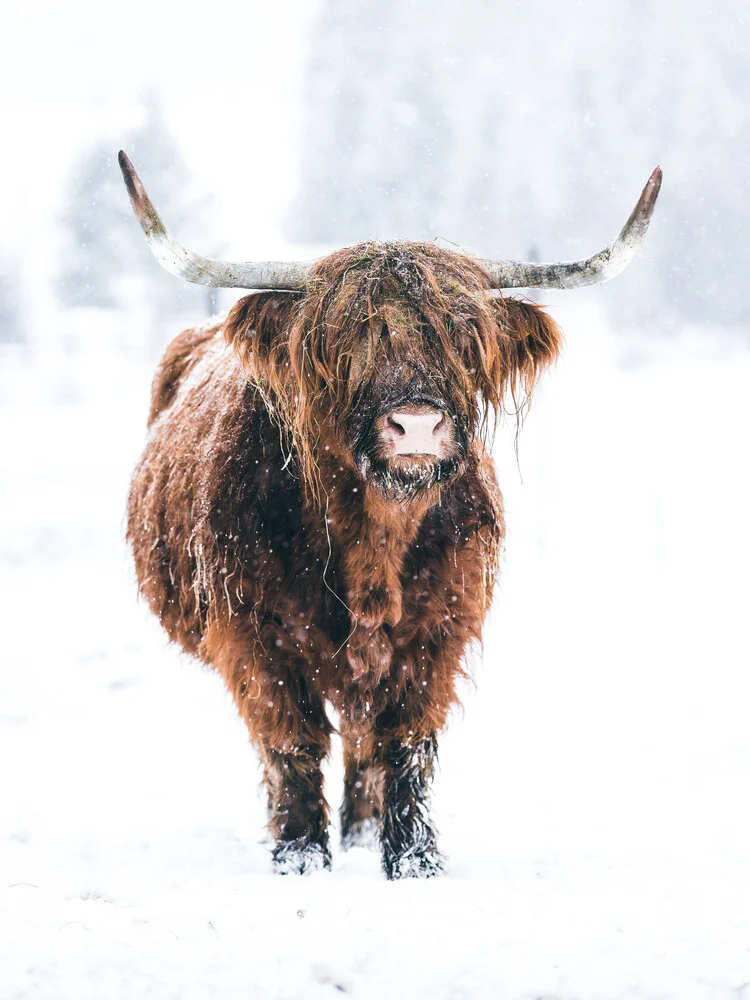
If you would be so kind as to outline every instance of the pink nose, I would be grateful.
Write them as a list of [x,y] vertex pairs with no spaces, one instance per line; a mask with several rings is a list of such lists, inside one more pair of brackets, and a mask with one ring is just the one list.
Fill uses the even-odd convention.
[[387,415],[381,433],[384,440],[392,445],[392,454],[420,454],[442,456],[451,437],[451,426],[445,414],[439,410],[426,404],[406,406]]

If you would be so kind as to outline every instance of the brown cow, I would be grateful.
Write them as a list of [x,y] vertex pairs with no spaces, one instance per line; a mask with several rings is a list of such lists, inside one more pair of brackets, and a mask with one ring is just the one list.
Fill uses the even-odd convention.
[[555,322],[534,304],[492,294],[492,288],[540,286],[570,287],[602,280],[624,267],[645,233],[661,179],[656,170],[618,241],[588,261],[546,265],[481,260],[427,243],[366,243],[306,264],[234,264],[197,257],[176,243],[163,227],[127,157],[119,158],[136,213],[160,263],[183,277],[208,284],[261,289],[239,300],[225,317],[175,337],[161,361],[153,384],[148,443],[133,480],[128,509],[128,531],[141,591],[173,641],[219,671],[231,691],[264,766],[276,871],[299,873],[330,865],[327,805],[323,796],[321,764],[329,751],[331,731],[326,702],[338,712],[345,757],[345,787],[341,818],[341,844],[348,848],[377,828],[387,877],[432,876],[444,867],[428,812],[428,789],[440,731],[456,698],[455,686],[468,646],[479,641],[491,598],[504,527],[502,502],[486,447],[487,434],[508,393],[522,406],[540,374],[557,357],[562,338]]

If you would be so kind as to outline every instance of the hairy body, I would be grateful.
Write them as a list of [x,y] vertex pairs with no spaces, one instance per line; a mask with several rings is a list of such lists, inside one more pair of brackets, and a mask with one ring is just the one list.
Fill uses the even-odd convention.
[[[179,335],[168,348],[154,379],[147,446],[132,483],[127,528],[141,590],[172,640],[221,673],[263,762],[277,870],[300,871],[329,864],[328,817],[319,765],[329,751],[332,728],[324,707],[330,702],[339,714],[345,757],[345,792],[341,818],[342,843],[348,847],[373,824],[379,829],[384,868],[388,877],[435,874],[443,866],[428,813],[427,794],[438,738],[452,704],[468,647],[479,639],[491,600],[503,530],[502,501],[479,427],[479,395],[493,407],[521,381],[530,389],[540,369],[557,355],[560,331],[536,306],[479,296],[487,282],[480,267],[455,254],[419,245],[399,245],[365,260],[351,251],[327,258],[314,294],[256,293],[241,300],[224,320]],[[388,456],[380,428],[388,399],[425,399],[427,391],[456,424],[442,461]]]

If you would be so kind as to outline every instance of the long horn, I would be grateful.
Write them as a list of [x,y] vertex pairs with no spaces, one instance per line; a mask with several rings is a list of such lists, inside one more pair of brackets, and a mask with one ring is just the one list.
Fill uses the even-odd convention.
[[617,238],[602,251],[586,259],[567,262],[541,263],[479,259],[480,263],[491,277],[495,288],[533,287],[569,289],[604,282],[619,275],[631,261],[640,247],[648,228],[662,181],[662,170],[657,166],[648,181],[631,215]]
[[170,273],[191,282],[216,287],[231,287],[247,289],[304,290],[314,262],[254,262],[236,263],[208,258],[194,254],[176,241],[163,224],[130,160],[124,151],[120,151],[118,158],[132,206],[155,258]]

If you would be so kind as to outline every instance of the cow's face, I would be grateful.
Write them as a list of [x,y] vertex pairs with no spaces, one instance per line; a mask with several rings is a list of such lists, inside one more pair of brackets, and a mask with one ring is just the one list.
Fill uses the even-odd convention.
[[488,280],[480,265],[470,258],[430,244],[367,244],[333,254],[319,263],[307,293],[302,297],[274,293],[251,296],[237,304],[227,321],[226,332],[256,381],[267,391],[269,402],[294,438],[306,476],[315,488],[323,452],[330,452],[387,495],[405,499],[451,479],[460,470],[475,438],[487,427],[489,414],[499,412],[507,392],[514,397],[516,411],[533,387],[540,370],[555,358],[561,342],[558,327],[535,305],[488,295]]
[[467,358],[451,344],[446,345],[425,318],[403,299],[387,297],[376,304],[360,331],[360,336],[351,353],[348,375],[350,399],[336,436],[344,439],[360,474],[389,494],[403,495],[445,482],[460,468],[478,418],[477,393]]

